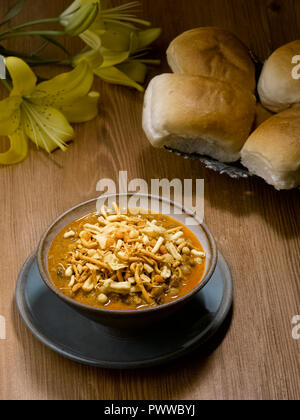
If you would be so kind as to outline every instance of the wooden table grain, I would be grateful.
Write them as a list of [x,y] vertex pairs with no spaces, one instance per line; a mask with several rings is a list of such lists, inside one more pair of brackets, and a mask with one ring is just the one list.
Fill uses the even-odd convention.
[[[100,113],[96,120],[76,127],[77,138],[66,153],[57,152],[50,158],[32,147],[28,159],[14,167],[0,167],[0,231],[1,241],[0,264],[0,314],[7,319],[7,340],[0,340],[0,399],[40,399],[44,400],[55,399],[160,399],[298,399],[300,395],[300,341],[292,338],[292,318],[300,312],[299,224],[300,202],[299,192],[278,192],[258,179],[233,180],[204,169],[199,162],[187,161],[163,151],[152,149],[141,129],[141,115],[143,95],[126,88],[106,85],[97,79],[95,86],[101,93]],[[53,219],[73,205],[96,196],[96,182],[103,178],[117,179],[120,170],[127,170],[129,178],[205,179],[205,216],[221,250],[229,262],[235,282],[235,300],[231,323],[226,334],[209,353],[196,352],[193,356],[164,367],[134,371],[114,371],[91,368],[68,361],[40,344],[25,327],[16,309],[14,294],[17,275],[26,258],[36,247],[41,234]],[[164,54],[169,42],[182,31],[202,25],[217,25],[233,30],[263,61],[276,47],[300,37],[300,2],[296,0],[212,0],[208,2],[204,0],[143,0],[141,14],[163,29],[163,35],[157,43],[156,54],[163,56],[163,63],[153,74],[168,70]],[[28,0],[27,6],[16,21],[56,15],[69,4],[69,0]],[[25,50],[32,48],[36,41],[27,40],[10,41],[10,46]],[[0,15],[14,2],[1,0]],[[75,51],[80,46],[75,39],[66,41],[68,46]],[[1,88],[1,97],[6,93]]]

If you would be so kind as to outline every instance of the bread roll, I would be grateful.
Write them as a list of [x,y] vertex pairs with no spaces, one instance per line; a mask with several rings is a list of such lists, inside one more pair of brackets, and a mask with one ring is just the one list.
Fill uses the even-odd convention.
[[256,100],[251,92],[212,78],[190,76],[175,74],[164,74],[154,78],[149,85],[145,95],[143,119],[143,128],[150,142],[156,147],[168,146],[177,150],[188,153],[196,153],[209,156],[224,162],[232,162],[240,159],[240,151],[248,137],[254,120]]
[[263,123],[249,138],[242,151],[242,162],[252,173],[262,177],[265,181],[279,190],[286,189],[291,189],[300,185],[300,107],[298,106],[275,115]]
[[274,112],[280,112],[290,107],[295,104],[300,102],[300,40],[297,40],[286,45],[276,50],[265,63],[261,74],[258,86],[258,91],[262,104],[268,109]]
[[256,108],[256,113],[255,120],[253,128],[254,131],[257,128],[264,122],[268,119],[272,117],[274,114],[262,106],[261,103],[257,103]]
[[234,83],[241,87],[252,91],[256,88],[255,67],[248,50],[243,43],[230,32],[216,27],[202,27],[185,32],[174,40],[170,45],[167,52],[168,62],[173,72],[181,74],[210,77],[230,83]]

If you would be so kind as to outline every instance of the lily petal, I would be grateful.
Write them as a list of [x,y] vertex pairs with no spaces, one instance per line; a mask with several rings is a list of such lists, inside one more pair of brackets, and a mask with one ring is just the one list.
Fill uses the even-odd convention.
[[96,68],[102,65],[104,60],[100,50],[99,50],[87,49],[89,50],[85,50],[73,58],[73,65],[76,66],[82,61],[87,61],[91,68],[92,69]]
[[80,33],[80,38],[91,48],[95,50],[99,49],[101,46],[101,40],[97,33],[89,29],[87,30],[81,34]]
[[106,68],[99,68],[94,70],[94,73],[98,76],[105,81],[109,83],[122,85],[135,88],[136,89],[141,92],[144,92],[144,88],[133,80],[131,79],[124,73],[115,67],[108,67]]
[[20,106],[22,102],[22,98],[19,96],[10,96],[0,102],[0,135],[6,136],[11,134],[16,131],[20,124]]
[[91,5],[93,3],[97,3],[100,8],[100,0],[75,0],[60,16],[60,21],[63,26],[69,25],[68,24],[72,18],[74,12],[78,11],[78,9],[87,5]]
[[22,105],[22,119],[24,123],[24,128],[27,135],[38,147],[41,147],[50,153],[59,147],[64,152],[67,148],[67,142],[74,138],[74,131],[63,114],[55,108],[47,106],[41,106],[31,103],[28,101],[24,101]]
[[102,62],[101,68],[105,68],[114,66],[121,63],[125,61],[129,58],[130,53],[129,51],[125,52],[106,51],[102,51],[103,59],[103,64]]
[[28,140],[22,129],[18,128],[13,134],[9,135],[10,143],[10,149],[4,153],[0,153],[0,164],[5,165],[10,165],[18,163],[22,161],[27,157],[28,151]]
[[102,45],[105,48],[109,50],[122,52],[123,51],[128,51],[132,42],[131,37],[134,33],[134,41],[133,50],[135,51],[136,47],[138,44],[136,33],[137,32],[135,28],[128,28],[118,24],[114,23],[106,23],[105,28],[106,30],[101,37]]
[[102,47],[101,52],[103,56],[103,63],[100,68],[112,67],[118,64],[122,63],[128,59],[130,55],[134,48],[135,40],[136,40],[134,32],[131,32],[129,36],[129,47],[128,51],[123,52],[106,50]]
[[138,43],[138,48],[136,49],[143,49],[147,47],[151,44],[158,39],[162,32],[161,28],[151,28],[151,29],[140,31],[137,33]]
[[86,122],[91,120],[95,118],[98,114],[98,102],[100,96],[98,92],[91,92],[83,98],[81,98],[76,102],[61,109],[62,112],[70,123],[77,123]]
[[89,29],[89,28],[94,21],[97,16],[98,12],[98,5],[95,1],[94,3],[87,4],[83,6],[79,9],[73,12],[73,14],[71,15],[68,23],[64,25],[65,20],[63,19],[61,22],[64,27],[65,25],[65,32],[69,35],[73,36],[78,35]]
[[128,77],[136,82],[143,84],[145,81],[147,73],[147,66],[139,61],[135,60],[134,60],[118,65],[118,69],[125,73]]
[[52,80],[40,83],[30,97],[30,101],[36,104],[41,105],[52,106],[59,109],[70,104],[79,98],[87,95],[92,85],[94,77],[93,78],[93,73],[89,65],[86,61],[81,61],[75,69],[70,72],[62,74],[52,79]]
[[31,94],[35,87],[37,82],[37,78],[33,72],[27,64],[22,60],[16,57],[8,57],[5,59],[5,63],[8,70],[12,79],[13,85],[12,95],[16,95],[27,96]]
[[[75,0],[60,16],[61,21],[63,21],[62,24],[64,25],[68,24],[70,17],[70,16],[73,13],[81,6],[82,2],[81,0]],[[63,20],[64,19],[66,20]]]

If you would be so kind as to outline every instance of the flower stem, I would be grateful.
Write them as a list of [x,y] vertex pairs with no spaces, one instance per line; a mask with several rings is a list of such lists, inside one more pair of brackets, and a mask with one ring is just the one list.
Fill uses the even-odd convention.
[[52,23],[59,22],[59,18],[47,18],[49,19],[44,19],[28,22],[25,23],[11,28],[5,31],[0,33],[0,37],[1,36],[5,34],[11,33],[23,28],[35,25],[47,23]]
[[157,60],[153,59],[154,60],[148,59],[139,59],[136,61],[138,61],[144,64],[156,65],[160,65],[161,64],[161,60]]
[[0,34],[0,40],[4,40],[18,37],[27,36],[32,36],[36,35],[41,36],[45,35],[48,36],[64,36],[66,32],[52,31],[48,30],[50,31],[22,31],[10,33],[3,35]]
[[49,45],[49,41],[45,40],[47,41],[45,41],[31,54],[29,55],[32,57],[36,56],[41,52]]
[[47,65],[67,66],[72,66],[72,62],[71,60],[67,60],[61,61],[53,59],[54,60],[49,60],[41,61],[36,60],[31,61],[29,60],[25,61],[31,66],[29,67],[39,67]]
[[40,66],[52,64],[55,65],[68,66],[72,66],[72,60],[61,60],[49,58],[44,58],[37,55],[35,53],[31,54],[21,53],[16,51],[8,50],[0,46],[0,54],[6,57],[12,56],[20,58],[26,61],[31,67],[35,67]]

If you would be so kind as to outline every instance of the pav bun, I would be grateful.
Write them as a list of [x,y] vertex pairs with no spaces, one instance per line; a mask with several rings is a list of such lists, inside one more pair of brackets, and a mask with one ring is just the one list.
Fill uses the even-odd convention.
[[167,51],[167,56],[169,65],[174,73],[196,76],[200,76],[209,77],[230,83],[233,83],[244,89],[250,89],[253,93],[256,87],[255,70],[255,66],[252,60],[248,49],[237,37],[227,30],[215,27],[202,27],[185,32],[172,41]]
[[249,91],[216,79],[197,76],[189,76],[178,74],[164,74],[154,78],[148,86],[145,96],[143,118],[143,128],[150,142],[156,147],[162,147],[166,146],[185,153],[197,153],[212,157],[223,162],[231,162],[239,160],[241,150],[249,135],[254,121],[256,102],[255,96]]
[[250,172],[263,178],[268,184],[272,185],[279,190],[297,188],[300,184],[300,104],[290,109],[275,115],[270,118],[257,128],[248,139],[241,153],[243,165],[248,168]]
[[273,112],[280,112],[300,102],[300,40],[295,41],[285,45],[275,51],[265,63],[258,84],[258,91],[262,105]]

